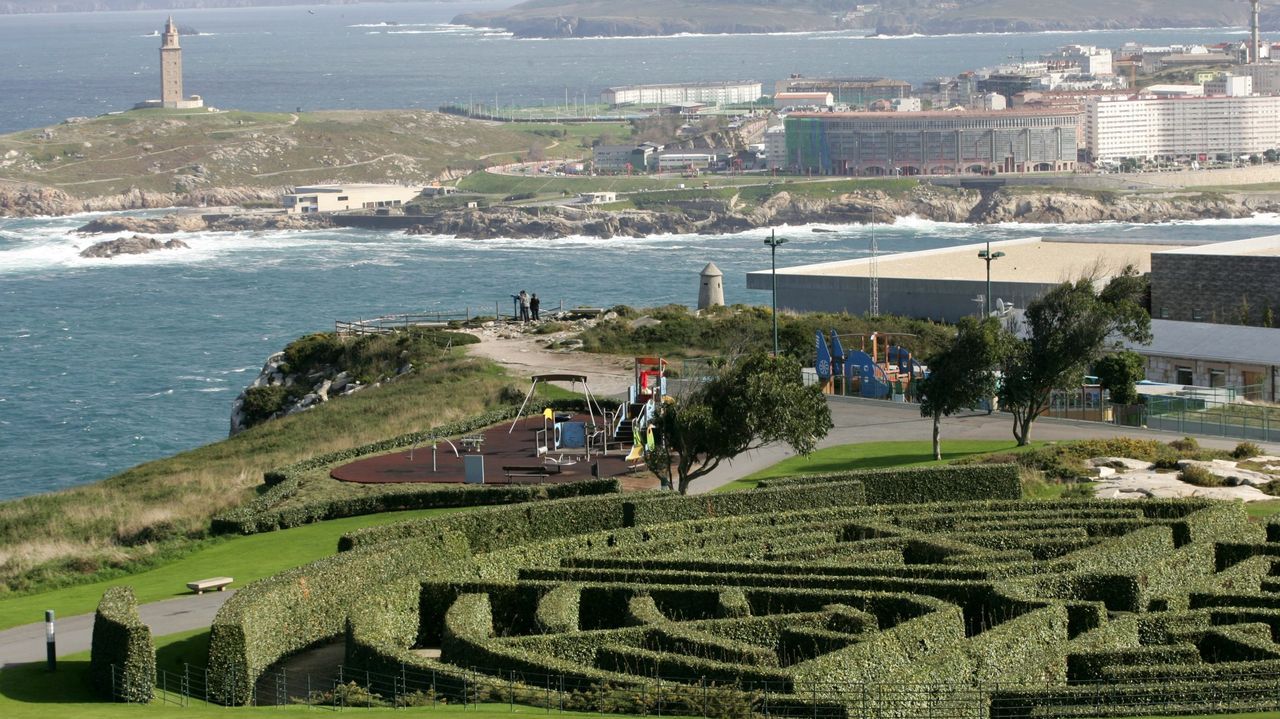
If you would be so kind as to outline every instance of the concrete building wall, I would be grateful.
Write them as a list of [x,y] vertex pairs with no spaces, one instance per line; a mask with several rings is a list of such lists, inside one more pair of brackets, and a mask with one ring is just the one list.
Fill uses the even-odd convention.
[[1280,315],[1280,256],[1191,254],[1187,253],[1153,253],[1151,278],[1153,318],[1185,321],[1239,323],[1242,300],[1246,300],[1249,308],[1248,324],[1261,326],[1266,308],[1271,308],[1274,314]]

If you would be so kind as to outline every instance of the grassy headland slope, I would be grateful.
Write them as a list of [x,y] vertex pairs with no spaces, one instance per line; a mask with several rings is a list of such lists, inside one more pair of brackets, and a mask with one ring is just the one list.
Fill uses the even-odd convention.
[[[1247,3],[1205,3],[1198,0],[1133,0],[1125,4],[1094,0],[953,0],[949,1],[883,0],[876,11],[857,12],[858,0],[655,0],[641,4],[619,0],[532,0],[506,10],[463,14],[454,20],[460,24],[503,27],[519,36],[540,37],[667,35],[684,32],[731,33],[833,30],[849,27],[873,27],[881,33],[906,33],[1009,32],[1066,29],[1241,26],[1247,22]],[[1263,21],[1273,26],[1280,16],[1266,16]]]
[[4,190],[24,183],[55,190],[69,202],[86,198],[147,194],[192,196],[214,205],[256,192],[270,193],[287,186],[331,182],[386,182],[426,184],[448,173],[457,174],[559,143],[556,138],[513,127],[426,111],[330,111],[295,113],[214,112],[152,109],[102,116],[80,122],[0,136],[0,215],[5,214]]
[[249,500],[263,479],[263,472],[305,458],[437,426],[478,415],[501,404],[502,392],[511,382],[496,365],[465,356],[460,348],[441,351],[434,361],[415,362],[417,370],[392,382],[245,431],[231,438],[133,468],[92,485],[0,503],[0,596],[9,591],[45,587],[91,575],[105,577],[124,568],[136,569],[140,561],[159,561],[192,547],[191,540],[206,535],[212,515]]

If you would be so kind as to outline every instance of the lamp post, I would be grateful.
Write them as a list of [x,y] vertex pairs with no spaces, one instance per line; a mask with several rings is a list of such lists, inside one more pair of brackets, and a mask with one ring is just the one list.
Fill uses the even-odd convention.
[[984,318],[990,316],[991,306],[991,262],[1005,256],[1005,252],[999,251],[992,253],[990,250],[990,240],[986,241],[986,249],[978,251],[978,257],[986,262],[986,282],[985,311]]
[[775,358],[779,355],[779,350],[777,308],[776,254],[777,247],[789,241],[784,238],[776,238],[776,231],[771,230],[770,237],[763,242],[771,248],[772,304],[773,344],[773,354]]

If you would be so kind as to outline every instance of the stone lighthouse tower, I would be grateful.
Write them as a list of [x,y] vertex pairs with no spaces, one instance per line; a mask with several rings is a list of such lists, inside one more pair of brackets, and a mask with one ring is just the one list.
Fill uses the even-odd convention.
[[161,88],[161,103],[164,108],[177,108],[184,104],[182,70],[182,53],[179,42],[179,34],[172,16],[170,16],[164,30],[160,52]]
[[714,263],[708,263],[701,273],[701,279],[698,303],[698,310],[704,310],[714,306],[724,306],[723,274]]

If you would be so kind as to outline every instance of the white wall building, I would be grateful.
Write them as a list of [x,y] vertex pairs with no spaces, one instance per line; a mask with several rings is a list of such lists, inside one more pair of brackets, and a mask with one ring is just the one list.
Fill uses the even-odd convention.
[[829,92],[779,92],[774,95],[774,105],[775,109],[806,107],[825,108],[832,107],[835,102],[834,95]]
[[1253,94],[1253,83],[1252,78],[1246,75],[1235,75],[1221,74],[1213,80],[1204,84],[1205,94],[1236,97],[1248,96]]
[[757,81],[735,81],[680,84],[660,84],[611,87],[601,92],[601,101],[611,106],[628,105],[668,105],[698,103],[716,105],[753,103],[763,95],[762,83]]
[[282,202],[286,212],[293,214],[399,207],[417,197],[423,188],[398,185],[355,184],[351,185],[321,185],[296,187],[293,192],[283,195]]
[[767,166],[770,170],[783,168],[787,166],[786,132],[784,124],[766,129],[765,135],[765,150]]
[[898,112],[919,112],[923,111],[923,104],[921,98],[897,98],[891,101],[893,111]]
[[1087,102],[1085,113],[1085,144],[1095,161],[1163,156],[1232,155],[1253,154],[1280,147],[1280,96],[1210,97],[1165,97],[1140,96],[1132,99],[1098,98]]

